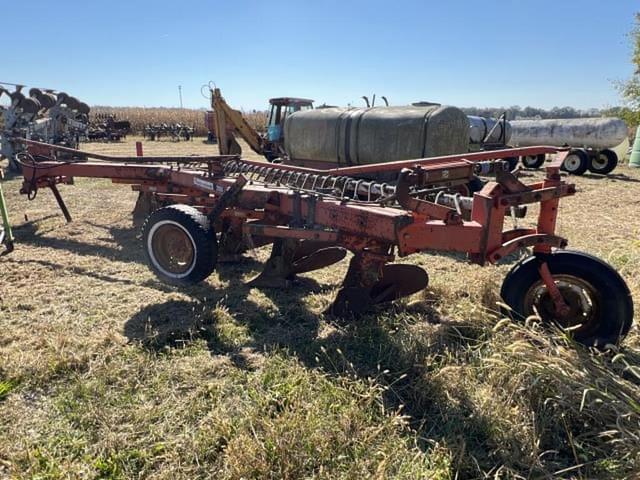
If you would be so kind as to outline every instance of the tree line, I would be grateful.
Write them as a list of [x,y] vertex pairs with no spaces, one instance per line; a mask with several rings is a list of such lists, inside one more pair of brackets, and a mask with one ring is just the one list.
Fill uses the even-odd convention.
[[550,109],[537,108],[529,106],[525,107],[516,106],[506,107],[465,107],[461,108],[466,114],[487,117],[499,118],[505,111],[508,120],[527,119],[555,119],[576,118],[599,117],[618,117],[624,119],[628,115],[626,111],[630,109],[623,107],[612,107],[604,109],[593,108],[587,109],[577,109],[569,106],[559,107],[554,107]]

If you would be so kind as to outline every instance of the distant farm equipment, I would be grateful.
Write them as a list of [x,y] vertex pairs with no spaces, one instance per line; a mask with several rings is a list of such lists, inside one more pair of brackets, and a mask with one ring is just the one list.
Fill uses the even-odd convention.
[[95,115],[89,125],[87,135],[88,140],[93,141],[99,140],[106,141],[118,141],[126,137],[131,131],[131,123],[127,120],[118,120],[116,115],[100,113]]
[[209,112],[205,112],[205,121],[210,132],[209,139],[217,142],[220,155],[241,154],[241,147],[235,138],[236,134],[240,135],[253,151],[263,156],[270,161],[286,156],[283,129],[286,118],[292,113],[303,110],[309,110],[313,108],[313,100],[289,97],[275,98],[269,100],[270,110],[266,136],[259,133],[250,125],[244,117],[241,112],[230,107],[222,96],[219,88],[210,89],[211,103],[213,115]]
[[[270,99],[270,112],[266,134],[259,133],[247,122],[240,111],[232,109],[225,101],[217,87],[210,91],[212,111],[205,112],[205,123],[209,132],[209,141],[217,142],[220,155],[241,154],[241,149],[236,139],[236,134],[244,139],[251,149],[271,161],[276,159],[297,165],[322,168],[342,165],[347,166],[461,153],[469,151],[492,151],[518,146],[533,146],[543,144],[572,148],[561,168],[571,174],[581,175],[588,170],[593,173],[606,174],[612,171],[618,163],[617,154],[611,149],[627,137],[627,128],[623,121],[613,118],[594,118],[559,120],[521,121],[506,121],[506,112],[499,119],[466,115],[458,108],[431,102],[416,102],[409,106],[390,106],[384,97],[385,105],[377,107],[365,96],[366,108],[327,107],[314,109],[312,100],[286,97]],[[508,159],[511,169],[515,169],[520,160],[526,168],[538,168],[547,160],[545,155]]]
[[87,135],[88,125],[89,105],[63,92],[33,88],[29,89],[29,97],[23,94],[24,85],[15,85],[13,91],[0,87],[0,101],[4,95],[8,104],[0,106],[0,116],[2,128],[0,132],[0,155],[9,159],[9,167],[12,171],[17,169],[15,158],[17,150],[14,138],[25,138],[68,147],[77,147],[79,141]]
[[288,97],[273,98],[269,100],[270,110],[266,134],[260,134],[247,122],[240,111],[232,109],[223,98],[219,88],[210,90],[213,115],[208,113],[205,118],[212,134],[210,138],[216,138],[221,155],[242,153],[234,135],[240,135],[252,150],[270,160],[285,159],[294,164],[325,168],[343,165],[347,166],[461,153],[468,151],[468,123],[465,115],[458,108],[436,104],[389,107],[346,108],[328,107],[313,109],[313,101],[309,99]]
[[[514,120],[507,122],[503,117],[497,120],[492,118],[469,116],[470,126],[470,145],[479,146],[489,142],[493,148],[503,148],[511,146],[527,147],[541,144],[571,148],[562,168],[565,172],[581,176],[587,171],[598,174],[607,174],[614,170],[620,160],[613,148],[622,143],[628,136],[628,130],[625,122],[617,118],[590,118],[527,120]],[[524,167],[533,169],[541,167],[546,160],[546,156],[538,155],[534,157],[524,157],[520,159]]]
[[[624,121],[617,118],[580,118],[578,119],[516,120],[511,121],[512,130],[511,144],[521,146],[528,146],[538,144],[545,144],[557,146],[570,147],[571,150],[562,168],[572,174],[581,175],[588,171],[598,174],[607,174],[614,170],[620,160],[613,149],[624,141],[628,136],[628,128]],[[541,164],[541,159],[523,159],[523,164],[528,167],[538,168]]]
[[164,124],[149,124],[144,127],[143,132],[144,137],[153,141],[160,141],[163,137],[175,141],[183,140],[188,141],[192,139],[195,129],[192,127],[178,123],[170,124],[162,123]]

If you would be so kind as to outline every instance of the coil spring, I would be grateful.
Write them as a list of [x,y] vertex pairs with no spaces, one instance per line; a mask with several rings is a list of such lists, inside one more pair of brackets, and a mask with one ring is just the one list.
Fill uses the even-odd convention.
[[316,192],[344,199],[349,198],[369,202],[379,202],[395,194],[395,187],[384,183],[344,176],[326,175],[282,169],[276,166],[248,164],[239,160],[230,160],[222,164],[225,175],[231,176],[243,174],[250,181],[257,181],[267,184],[283,185],[300,190]]

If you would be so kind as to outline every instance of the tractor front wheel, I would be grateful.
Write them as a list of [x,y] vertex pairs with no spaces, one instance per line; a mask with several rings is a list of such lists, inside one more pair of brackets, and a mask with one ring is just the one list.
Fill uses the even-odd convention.
[[217,259],[217,245],[215,233],[207,217],[193,207],[185,205],[171,205],[154,211],[148,218],[143,227],[143,237],[144,249],[148,263],[153,272],[164,282],[175,285],[182,286],[194,284],[206,279],[214,270]]
[[[577,342],[602,349],[608,344],[618,344],[629,331],[633,318],[633,303],[629,289],[625,282],[615,269],[598,258],[584,253],[572,251],[559,251],[551,254],[543,254],[527,258],[515,266],[506,277],[502,286],[501,295],[506,304],[519,316],[523,318],[537,314],[544,323],[553,323],[569,331]],[[552,277],[568,309],[564,314],[557,313],[555,304],[540,274],[539,268],[542,262],[546,262]]]

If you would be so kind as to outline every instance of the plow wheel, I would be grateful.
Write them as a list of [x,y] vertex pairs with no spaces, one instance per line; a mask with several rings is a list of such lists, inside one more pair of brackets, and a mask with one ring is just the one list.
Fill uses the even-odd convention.
[[148,218],[143,227],[143,245],[149,266],[160,279],[167,283],[182,286],[198,283],[208,277],[214,270],[217,258],[217,245],[215,233],[207,217],[193,207],[185,205],[172,205],[154,211]]
[[[555,324],[569,332],[578,343],[603,349],[607,344],[617,344],[629,331],[633,318],[633,305],[630,292],[626,284],[615,269],[593,256],[581,252],[559,251],[552,254],[529,257],[514,267],[504,280],[501,291],[501,296],[517,315],[523,318],[537,314],[544,323]],[[547,265],[556,292],[560,294],[564,303],[564,311],[558,308],[549,287],[542,278],[542,263]]]
[[276,239],[273,245],[270,257],[259,275],[247,284],[254,287],[279,288],[287,287],[297,274],[304,273],[324,268],[340,261],[346,256],[346,249],[328,244],[324,242],[302,241],[291,239]]
[[345,317],[357,315],[365,312],[375,305],[394,301],[420,291],[427,287],[429,279],[426,271],[418,266],[403,264],[385,264],[377,271],[371,270],[367,272],[360,269],[353,259],[343,286],[338,292],[334,301],[324,313],[340,317]]

